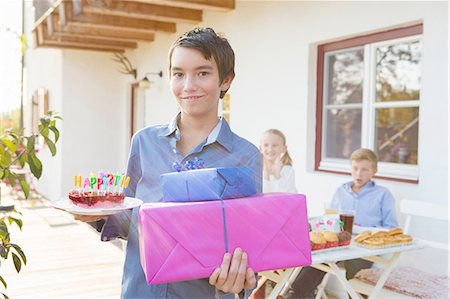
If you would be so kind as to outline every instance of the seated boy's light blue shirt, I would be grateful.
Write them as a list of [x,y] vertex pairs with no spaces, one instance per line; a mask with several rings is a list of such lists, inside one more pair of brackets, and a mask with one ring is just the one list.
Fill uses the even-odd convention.
[[395,210],[395,201],[391,193],[387,188],[377,185],[374,181],[370,181],[365,185],[361,189],[358,193],[354,192],[351,187],[355,183],[352,181],[344,184],[337,189],[332,199],[331,207],[340,210],[355,210],[355,215],[354,224],[366,227],[382,227],[387,228],[398,227]]
[[[176,149],[176,143],[180,138],[180,134],[177,124],[178,114],[168,125],[148,127],[141,130],[133,137],[127,168],[127,174],[130,178],[129,186],[125,191],[126,196],[135,197],[141,199],[145,202],[158,202],[162,200],[162,191],[160,185],[160,175],[164,173],[173,172],[172,165],[175,161],[181,164],[188,160],[192,160],[196,157],[203,159],[206,167],[227,167],[250,166],[255,172],[257,191],[261,193],[262,179],[262,160],[259,151],[253,144],[233,133],[225,120],[221,118],[206,140],[200,144],[185,157]],[[128,239],[122,284],[122,298],[136,299],[145,298],[220,298],[234,298],[234,294],[224,294],[220,296],[214,287],[209,284],[208,279],[204,279],[156,285],[148,285],[141,267],[137,224],[138,208],[129,213],[123,213],[108,218],[103,228],[101,237],[104,242],[119,237]],[[250,291],[246,289],[246,297],[250,296]]]

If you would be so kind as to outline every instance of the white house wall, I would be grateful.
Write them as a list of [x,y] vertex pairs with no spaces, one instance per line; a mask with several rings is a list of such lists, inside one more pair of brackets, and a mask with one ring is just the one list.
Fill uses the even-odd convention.
[[[420,184],[401,183],[382,180],[376,180],[391,190],[397,200],[405,198],[448,204],[448,75],[447,71],[448,61],[448,4],[444,2],[353,2],[289,1],[285,2],[255,1],[237,1],[235,10],[228,12],[205,12],[203,26],[210,26],[226,35],[236,52],[236,77],[231,89],[231,128],[257,145],[262,132],[270,127],[278,128],[286,134],[290,153],[293,158],[299,192],[307,194],[309,215],[321,214],[324,200],[329,200],[337,186],[351,179],[347,176],[314,171],[315,101],[316,44],[420,21],[424,23],[423,54],[423,75],[420,114],[420,144],[419,148]],[[129,85],[134,79],[116,72],[118,65],[111,60],[111,54],[86,51],[37,49],[28,51],[28,69],[29,75],[28,96],[38,87],[49,88],[50,109],[59,111],[64,118],[62,126],[62,138],[56,158],[50,159],[46,153],[43,157],[44,173],[38,189],[51,198],[62,196],[72,185],[72,176],[99,170],[124,170],[129,143]],[[146,92],[147,125],[167,123],[178,110],[169,88],[167,72],[167,52],[171,44],[179,35],[193,26],[177,25],[177,34],[157,33],[154,43],[141,43],[138,49],[125,53],[138,69],[139,79],[147,72],[164,71],[164,77],[151,76],[152,86]],[[448,253],[425,250],[404,255],[403,263],[414,260],[414,264],[423,269],[437,273],[448,272]],[[448,228],[446,223],[415,220],[412,227],[412,235],[441,242],[448,242]]]
[[112,54],[85,51],[67,50],[63,52],[63,89],[62,94],[65,129],[64,133],[62,181],[61,186],[64,194],[73,187],[73,176],[76,174],[84,176],[92,172],[102,171],[125,171],[129,142],[126,133],[127,124],[126,119],[127,98],[126,77],[118,72],[119,65],[112,60]]
[[29,98],[36,88],[43,87],[47,88],[49,92],[49,109],[58,112],[64,119],[60,124],[61,138],[57,146],[57,157],[52,157],[47,149],[42,149],[39,155],[44,167],[41,179],[36,183],[40,192],[49,199],[59,198],[68,192],[73,186],[73,175],[85,175],[102,170],[106,171],[121,172],[125,170],[129,144],[128,113],[127,114],[128,102],[126,76],[116,72],[119,67],[113,60],[111,53],[102,53],[85,51],[44,49],[28,50],[27,56],[29,80],[28,89]]
[[[39,88],[45,88],[48,90],[49,110],[62,112],[62,54],[60,50],[46,49],[35,49],[27,51],[26,63],[27,83],[25,95],[26,103],[24,114],[24,124],[25,128],[30,128],[31,116],[29,103],[35,90]],[[37,189],[49,198],[58,198],[61,193],[61,184],[62,178],[61,171],[63,163],[62,154],[62,145],[65,140],[61,139],[61,142],[57,143],[57,156],[51,157],[50,151],[45,147],[40,149],[38,155],[42,162],[43,166],[42,176],[39,181],[33,180],[33,184],[36,185]],[[64,123],[61,122],[57,128],[64,134]]]
[[[307,195],[310,215],[321,214],[323,207],[323,202],[330,199],[337,186],[351,179],[350,176],[332,174],[314,171],[316,63],[315,44],[423,21],[424,26],[423,65],[423,74],[420,117],[420,184],[401,183],[382,180],[376,180],[391,190],[397,200],[405,198],[448,204],[448,76],[446,67],[448,63],[448,30],[447,3],[443,2],[278,2],[238,1],[233,12],[204,12],[204,22],[199,25],[213,27],[216,31],[225,33],[236,53],[236,77],[231,89],[231,125],[233,130],[257,145],[261,132],[272,127],[280,129],[286,134],[290,153],[293,157],[299,191]],[[162,70],[167,71],[167,52],[174,39],[192,26],[178,26],[176,34],[157,34],[154,43],[141,45],[137,50],[127,53],[137,64],[141,73]],[[169,90],[168,80],[165,72],[164,80],[153,76],[154,85],[146,92],[147,125],[165,123],[177,112],[175,102]],[[421,237],[441,242],[448,242],[448,223],[432,223],[433,229],[429,227],[430,223],[420,219],[413,222],[412,233]],[[431,258],[426,251],[417,254],[428,259],[418,258],[412,253],[404,257],[405,262],[411,259],[420,266],[434,272],[443,273],[448,271],[447,263],[429,263]],[[447,253],[433,254],[436,259],[448,261]]]

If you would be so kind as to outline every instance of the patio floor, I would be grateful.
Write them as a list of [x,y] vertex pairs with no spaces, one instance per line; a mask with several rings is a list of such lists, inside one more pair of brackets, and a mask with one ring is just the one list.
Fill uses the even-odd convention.
[[123,260],[124,256],[119,243],[101,242],[97,233],[87,225],[76,221],[67,213],[52,208],[45,199],[39,198],[28,200],[15,200],[16,206],[23,214],[22,219],[24,223],[22,233],[17,229],[11,229],[11,236],[12,242],[20,245],[27,256],[27,264],[18,275],[15,270],[11,258],[2,263],[0,270],[8,285],[6,293],[10,298],[19,299],[25,299],[56,298],[60,299],[71,298],[83,299],[100,298],[119,298]]

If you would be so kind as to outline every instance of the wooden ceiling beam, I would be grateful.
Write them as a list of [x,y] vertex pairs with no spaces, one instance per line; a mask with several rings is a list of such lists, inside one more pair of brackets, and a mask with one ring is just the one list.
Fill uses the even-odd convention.
[[55,32],[66,33],[64,34],[83,35],[89,37],[97,37],[99,38],[128,41],[154,41],[155,34],[151,31],[141,32],[134,30],[127,29],[121,28],[100,28],[95,26],[88,23],[85,23],[69,21],[64,27],[58,26],[59,16],[54,14],[54,24]]
[[235,0],[135,0],[144,3],[156,4],[161,5],[176,7],[196,9],[206,10],[229,11],[235,9]]
[[60,31],[70,34],[79,34],[89,36],[101,36],[119,40],[125,40],[144,41],[149,42],[154,41],[155,36],[154,32],[142,31],[131,31],[126,29],[120,28],[112,28],[107,26],[103,27],[84,23],[75,22],[71,22],[65,27]]
[[172,7],[161,5],[149,4],[132,1],[126,1],[112,0],[108,1],[88,0],[83,0],[83,13],[100,14],[114,16],[119,16],[167,22],[177,22],[192,23],[194,24],[202,22],[202,11],[194,9],[176,7]]
[[134,49],[137,47],[137,43],[133,40],[126,40],[115,37],[108,36],[102,35],[98,35],[78,33],[69,32],[61,31],[55,31],[52,37],[46,40],[61,40],[61,39],[65,40],[73,38],[77,38],[102,41],[110,42],[112,44],[116,46],[120,46],[122,48],[127,48]]
[[72,26],[73,26],[89,28],[93,30],[103,30],[123,32],[130,32],[146,34],[153,34],[156,32],[153,30],[130,28],[118,27],[111,25],[98,24],[90,23],[85,23],[76,21],[72,21],[67,25]]
[[38,47],[65,48],[87,50],[115,52],[124,52],[126,48],[137,48],[137,41],[153,41],[155,37],[155,31],[176,33],[176,23],[201,23],[203,10],[212,10],[229,11],[235,9],[235,0],[134,0],[130,1],[106,0],[55,0],[51,8],[34,24],[34,29]]
[[67,35],[62,35],[55,31],[52,36],[46,35],[45,25],[43,25],[43,30],[44,34],[43,39],[43,43],[54,42],[63,44],[66,43],[72,43],[84,45],[104,47],[113,48],[121,48],[125,49],[126,48],[133,49],[137,48],[137,43],[132,41],[125,41],[111,40],[99,39],[96,37],[79,36]]
[[51,38],[45,38],[43,43],[54,42],[63,44],[66,43],[74,43],[84,45],[89,45],[102,47],[121,48],[126,48],[133,49],[137,48],[137,43],[133,42],[115,41],[107,40],[103,40],[95,38],[86,37],[68,36],[60,35],[55,33]]
[[125,51],[126,50],[120,48],[116,48],[97,46],[89,45],[74,43],[59,43],[51,41],[45,41],[44,43],[39,45],[39,47],[44,48],[51,48],[66,49],[87,50],[96,51],[109,52],[113,52],[124,53]]
[[94,14],[90,13],[85,13],[75,16],[70,20],[83,23],[88,23],[97,25],[108,26],[112,28],[121,28],[138,29],[150,31],[162,31],[172,33],[176,32],[176,24],[174,23],[156,21],[148,20],[117,16],[101,15]]

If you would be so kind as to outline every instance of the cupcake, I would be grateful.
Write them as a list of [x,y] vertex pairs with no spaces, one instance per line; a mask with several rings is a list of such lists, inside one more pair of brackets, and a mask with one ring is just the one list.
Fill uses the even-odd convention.
[[310,232],[310,238],[311,246],[311,250],[317,250],[324,249],[326,245],[327,242],[321,233],[315,232]]
[[329,231],[323,231],[321,235],[325,238],[326,242],[325,248],[328,248],[337,247],[338,245],[339,240],[337,234],[333,232]]
[[350,244],[351,240],[351,234],[349,232],[345,231],[341,231],[338,235],[338,237],[339,241],[338,246],[346,246]]

